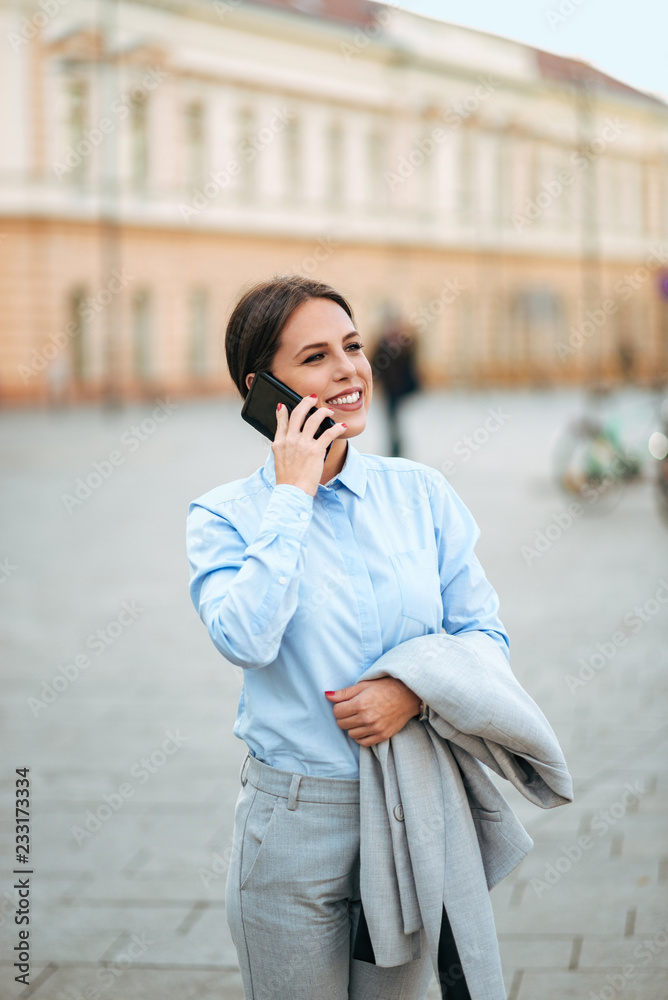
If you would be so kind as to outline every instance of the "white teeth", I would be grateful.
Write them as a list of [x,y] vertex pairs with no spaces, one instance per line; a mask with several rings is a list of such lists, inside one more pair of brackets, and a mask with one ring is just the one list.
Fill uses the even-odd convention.
[[330,403],[339,404],[344,404],[356,402],[359,398],[360,394],[359,390],[347,396],[337,397],[333,400],[329,400]]

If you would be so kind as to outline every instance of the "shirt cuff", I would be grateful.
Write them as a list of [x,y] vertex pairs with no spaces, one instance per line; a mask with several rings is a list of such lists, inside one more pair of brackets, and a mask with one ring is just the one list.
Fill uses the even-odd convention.
[[304,538],[311,520],[313,510],[314,498],[299,487],[292,484],[278,484],[273,490],[262,520],[262,531],[272,531],[284,537],[289,537],[300,541]]

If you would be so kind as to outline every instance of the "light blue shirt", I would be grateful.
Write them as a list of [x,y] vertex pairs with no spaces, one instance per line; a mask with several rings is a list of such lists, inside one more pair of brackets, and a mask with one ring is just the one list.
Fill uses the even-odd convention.
[[244,680],[234,730],[257,758],[279,769],[329,777],[358,777],[359,746],[338,726],[324,691],[348,687],[387,650],[411,638],[444,630],[450,634],[472,630],[486,631],[509,657],[509,641],[498,615],[498,599],[473,551],[480,530],[465,505],[437,469],[405,459],[362,454],[348,441],[346,461],[338,476],[318,488],[314,498],[295,485],[277,484],[271,448],[264,466],[247,478],[216,487],[191,503],[186,526],[191,598],[216,647],[228,661],[243,668]]

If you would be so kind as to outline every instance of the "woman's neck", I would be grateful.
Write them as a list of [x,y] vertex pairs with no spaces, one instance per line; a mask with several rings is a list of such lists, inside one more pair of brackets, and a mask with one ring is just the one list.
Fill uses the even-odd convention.
[[319,482],[324,485],[338,474],[344,466],[346,460],[348,443],[346,439],[336,439],[332,444],[324,463],[322,476]]

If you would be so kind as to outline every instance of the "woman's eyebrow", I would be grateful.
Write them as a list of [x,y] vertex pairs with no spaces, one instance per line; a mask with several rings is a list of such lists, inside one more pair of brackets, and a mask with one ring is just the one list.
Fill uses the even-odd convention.
[[[329,346],[328,342],[322,342],[318,343],[314,343],[300,348],[295,357],[299,356],[303,351],[318,348],[325,347]],[[359,335],[356,330],[352,330],[343,337],[343,341],[347,340],[350,337]]]

